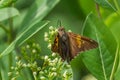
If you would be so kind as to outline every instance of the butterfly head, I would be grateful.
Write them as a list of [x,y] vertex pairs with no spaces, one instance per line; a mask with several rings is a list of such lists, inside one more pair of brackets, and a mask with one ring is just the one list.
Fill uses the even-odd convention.
[[60,37],[64,34],[65,34],[65,29],[62,27],[61,27],[58,29],[58,33]]

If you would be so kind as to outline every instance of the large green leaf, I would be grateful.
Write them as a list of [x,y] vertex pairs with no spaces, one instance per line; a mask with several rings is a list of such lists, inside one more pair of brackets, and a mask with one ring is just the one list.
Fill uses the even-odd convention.
[[12,7],[7,7],[9,8],[4,8],[0,9],[0,21],[2,21],[15,16],[19,14],[19,11],[16,9]]
[[79,0],[79,5],[82,10],[82,12],[83,12],[87,15],[88,14],[92,11],[94,13],[96,13],[96,9],[94,4],[95,4],[94,0],[89,0],[89,2],[86,0]]
[[34,21],[39,20],[37,19],[41,20],[50,12],[59,1],[60,0],[35,0],[31,7],[29,8],[25,17],[22,23],[21,24],[21,28],[27,27],[25,26],[29,24],[30,24]]
[[107,17],[109,18],[106,18],[105,22],[108,27],[109,25],[109,27],[113,33],[120,45],[120,36],[119,38],[120,30],[119,32],[120,28],[119,26],[120,24],[120,16],[116,13],[112,13],[112,14]]
[[120,76],[120,53],[118,52],[119,53],[118,58],[119,56],[119,64],[117,70],[115,74],[115,80],[119,80],[120,78],[119,74]]
[[17,47],[21,45],[32,36],[44,27],[48,24],[48,21],[42,21],[44,22],[36,21],[37,22],[32,24],[29,26],[30,27],[25,30],[24,29],[24,33],[23,31],[11,44],[0,54],[0,57],[4,56],[8,54],[12,51]]
[[[120,30],[119,32],[120,28],[119,25],[120,27],[120,16],[118,14],[114,13],[110,15],[109,16],[106,20],[105,20],[107,25],[108,25],[111,30],[119,43],[120,46],[120,39],[119,34],[120,36]],[[120,78],[119,73],[120,75],[120,60],[119,58],[118,66],[115,76],[115,80],[119,80]],[[120,58],[120,53],[119,53],[118,57]],[[120,48],[119,51],[120,52]]]
[[116,11],[115,7],[107,0],[94,0],[94,1],[103,7],[108,8],[114,11]]
[[[90,37],[96,37],[96,39],[99,44],[99,46],[97,50],[96,51],[95,53],[94,50],[89,51],[84,54],[83,55],[83,60],[86,66],[93,75],[99,80],[112,80],[114,73],[111,72],[115,72],[115,68],[114,63],[116,62],[113,62],[117,59],[115,55],[116,54],[118,53],[116,53],[117,47],[117,43],[115,39],[115,38],[112,33],[104,24],[101,20],[94,16],[93,15],[89,15],[89,17],[87,21],[86,22],[85,28],[84,30],[84,34],[88,35]],[[90,34],[88,33],[93,32]]]
[[[78,75],[78,71],[80,73],[81,68],[80,70],[78,67],[80,64],[81,63],[76,60],[79,60],[80,62],[81,57],[83,61],[88,70],[99,80],[112,80],[116,69],[116,66],[115,66],[117,58],[115,55],[115,53],[118,57],[118,52],[116,52],[117,48],[117,43],[113,35],[109,29],[105,26],[103,22],[92,14],[88,15],[90,16],[87,16],[85,23],[83,27],[83,31],[82,31],[84,35],[85,36],[89,37],[97,41],[99,45],[100,46],[96,49],[91,50],[81,53],[81,55],[77,56],[76,59],[73,60],[71,65],[74,64],[75,64],[77,65],[73,67],[72,66],[73,70],[77,69],[76,72],[74,70],[74,75]],[[81,78],[79,76],[75,76],[80,78],[77,78],[75,79],[78,80]]]

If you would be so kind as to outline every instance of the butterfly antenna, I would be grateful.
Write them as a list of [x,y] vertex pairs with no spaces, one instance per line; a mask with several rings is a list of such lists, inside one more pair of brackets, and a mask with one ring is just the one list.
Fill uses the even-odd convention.
[[60,27],[61,27],[61,20],[58,20],[57,22],[57,26]]

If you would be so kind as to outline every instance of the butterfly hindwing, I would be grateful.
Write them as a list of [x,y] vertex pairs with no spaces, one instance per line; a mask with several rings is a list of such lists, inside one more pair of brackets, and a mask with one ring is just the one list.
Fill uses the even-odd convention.
[[55,52],[59,53],[59,52],[58,48],[59,50],[58,44],[59,40],[58,35],[56,35],[54,40],[54,44],[53,42],[51,49],[54,53]]
[[68,47],[64,46],[60,38],[61,38],[58,33],[55,37],[54,42],[52,45],[51,49],[52,51],[57,53],[61,56],[64,61],[66,56],[65,57],[66,52],[65,54],[66,51],[64,49]]

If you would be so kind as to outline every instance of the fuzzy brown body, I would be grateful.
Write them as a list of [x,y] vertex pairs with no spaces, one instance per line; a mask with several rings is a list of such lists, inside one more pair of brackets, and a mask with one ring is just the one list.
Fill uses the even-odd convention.
[[52,45],[51,51],[52,50],[54,52],[60,53],[59,54],[62,58],[63,60],[67,60],[67,62],[69,62],[79,53],[83,51],[84,51],[98,47],[98,43],[95,41],[86,37],[81,36],[78,34],[76,34],[72,32],[66,32],[64,28],[62,27],[61,26],[58,30],[58,32],[56,36],[53,44]]

